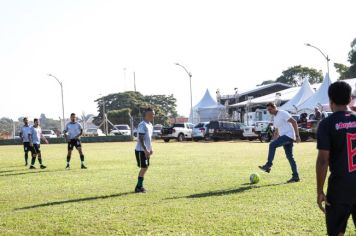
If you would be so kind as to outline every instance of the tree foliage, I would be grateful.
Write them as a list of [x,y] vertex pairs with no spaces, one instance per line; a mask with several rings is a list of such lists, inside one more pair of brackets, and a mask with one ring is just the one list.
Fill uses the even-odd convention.
[[339,63],[334,63],[334,67],[336,68],[337,73],[339,73],[339,80],[342,80],[350,78],[349,67],[343,64]]
[[351,43],[351,51],[349,52],[349,56],[348,61],[350,62],[351,66],[349,68],[349,78],[356,78],[356,38],[354,38],[354,39]]
[[300,86],[302,83],[304,79],[308,79],[311,84],[317,83],[321,83],[323,81],[323,77],[322,72],[317,70],[313,68],[305,67],[300,66],[302,65],[299,65],[288,68],[287,70],[283,71],[281,76],[277,78],[276,82],[279,82],[287,84],[294,86]]

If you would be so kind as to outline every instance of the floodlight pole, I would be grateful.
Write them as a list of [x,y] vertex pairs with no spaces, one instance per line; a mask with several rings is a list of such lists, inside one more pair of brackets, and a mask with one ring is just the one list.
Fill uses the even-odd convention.
[[48,74],[48,76],[54,78],[59,84],[61,88],[61,92],[62,106],[62,132],[65,128],[65,124],[64,111],[64,105],[63,90],[63,82],[58,79],[58,78],[51,74]]
[[326,60],[327,62],[327,72],[329,77],[330,77],[329,68],[329,64],[330,58],[317,47],[308,43],[305,43],[306,46],[314,48],[320,52]]
[[190,100],[191,110],[190,108],[192,117],[192,124],[194,121],[194,116],[192,102],[192,84],[191,80],[192,76],[192,73],[187,70],[186,67],[185,67],[182,65],[178,63],[175,63],[175,65],[182,67],[188,75],[189,76],[190,84]]

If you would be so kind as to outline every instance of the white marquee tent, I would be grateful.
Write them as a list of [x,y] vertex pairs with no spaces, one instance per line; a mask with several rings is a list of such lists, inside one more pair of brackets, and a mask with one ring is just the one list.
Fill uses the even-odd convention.
[[310,84],[308,79],[306,78],[303,82],[303,83],[299,90],[295,95],[294,97],[290,99],[290,100],[280,107],[280,109],[284,110],[294,113],[298,112],[297,111],[297,107],[301,104],[303,103],[312,96],[313,96],[314,92],[314,91]]
[[203,97],[198,104],[193,107],[193,114],[190,114],[189,121],[195,124],[199,122],[205,122],[213,120],[217,120],[222,117],[225,113],[225,106],[222,105],[217,102],[211,95],[208,89],[207,89]]

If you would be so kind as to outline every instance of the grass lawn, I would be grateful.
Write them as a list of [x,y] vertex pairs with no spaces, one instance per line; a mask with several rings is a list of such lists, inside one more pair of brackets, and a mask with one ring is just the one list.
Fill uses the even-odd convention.
[[[155,153],[151,160],[151,166],[147,173],[144,184],[148,191],[145,195],[133,193],[137,178],[138,170],[135,163],[133,142],[117,143],[83,144],[83,148],[86,158],[87,170],[81,170],[78,152],[74,152],[70,171],[65,171],[66,144],[43,145],[42,150],[47,170],[28,170],[24,165],[22,146],[0,146],[0,235],[158,235],[227,235],[326,235],[323,213],[316,206],[315,175],[315,162],[316,154],[315,143],[303,143],[295,146],[295,154],[302,182],[291,184],[284,184],[292,175],[282,148],[277,151],[274,168],[270,174],[259,172],[257,165],[265,163],[268,145],[256,142],[236,142],[196,143],[192,142],[180,143],[176,142],[164,143],[159,141],[154,143]],[[256,185],[249,185],[249,175],[254,172],[260,173],[261,181]],[[354,227],[350,220],[347,233],[352,234]]]

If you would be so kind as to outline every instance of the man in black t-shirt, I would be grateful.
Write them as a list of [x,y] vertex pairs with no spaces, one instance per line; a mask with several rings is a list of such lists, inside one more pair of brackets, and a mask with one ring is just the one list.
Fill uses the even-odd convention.
[[[329,86],[328,92],[330,103],[330,108],[334,113],[320,122],[317,135],[317,144],[318,154],[316,166],[317,184],[317,202],[320,208],[326,215],[326,223],[328,235],[344,235],[350,215],[352,215],[355,227],[356,227],[356,114],[349,111],[347,106],[351,100],[351,87],[346,83],[342,81],[338,81]],[[325,181],[327,174],[328,166],[330,170],[330,176],[328,182],[327,194],[325,195],[323,190]],[[323,202],[325,202],[325,209],[323,203]]]

